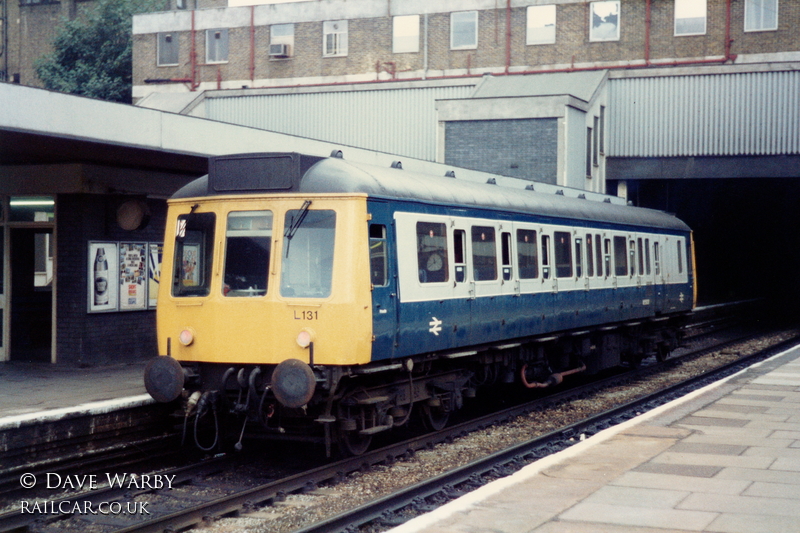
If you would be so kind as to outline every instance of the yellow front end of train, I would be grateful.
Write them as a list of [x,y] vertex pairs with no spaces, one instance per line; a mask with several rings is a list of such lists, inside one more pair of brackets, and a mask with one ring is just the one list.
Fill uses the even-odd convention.
[[366,195],[330,195],[311,196],[271,195],[222,196],[173,200],[169,205],[157,318],[159,352],[183,363],[213,363],[243,365],[276,365],[290,358],[314,365],[355,365],[367,363],[371,357],[372,321],[368,247]]

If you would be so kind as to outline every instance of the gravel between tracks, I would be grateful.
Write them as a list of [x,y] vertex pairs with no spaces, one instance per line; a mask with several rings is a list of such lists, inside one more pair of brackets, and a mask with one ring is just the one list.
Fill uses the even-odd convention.
[[387,466],[377,466],[364,473],[358,472],[349,475],[342,483],[307,494],[289,496],[285,501],[236,518],[227,518],[199,527],[194,530],[212,533],[257,532],[288,533],[341,513],[405,487],[414,484],[502,449],[546,433],[666,387],[781,342],[797,334],[797,330],[787,330],[717,351],[648,378],[604,390],[589,398],[575,400],[547,410],[518,417],[509,423],[474,432],[451,443],[438,445],[431,450],[418,451],[413,458]]

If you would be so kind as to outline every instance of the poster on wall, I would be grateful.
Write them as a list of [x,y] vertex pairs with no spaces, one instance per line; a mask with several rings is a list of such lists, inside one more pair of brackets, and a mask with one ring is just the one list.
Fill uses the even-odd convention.
[[148,308],[156,308],[161,272],[161,268],[163,249],[163,245],[158,243],[149,243],[148,275],[148,281],[149,285],[148,292],[149,297]]
[[109,312],[118,310],[118,293],[119,287],[117,274],[119,257],[118,250],[118,244],[114,242],[89,242],[88,268],[88,312]]
[[148,254],[148,245],[144,243],[128,243],[122,242],[119,246],[119,307],[120,311],[146,309],[148,304],[147,296],[148,278],[147,270]]

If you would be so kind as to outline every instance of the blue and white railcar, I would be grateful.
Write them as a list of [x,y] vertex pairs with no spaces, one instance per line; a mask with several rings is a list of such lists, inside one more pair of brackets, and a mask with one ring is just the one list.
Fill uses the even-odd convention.
[[519,189],[349,162],[337,157],[321,158],[292,154],[253,154],[212,158],[209,175],[179,191],[170,202],[163,271],[173,271],[173,284],[163,283],[159,301],[159,341],[162,355],[146,372],[147,387],[158,400],[172,401],[185,389],[227,406],[230,412],[283,434],[317,430],[327,441],[338,440],[351,454],[364,450],[373,434],[406,423],[415,405],[430,425],[439,426],[483,385],[546,387],[577,371],[595,372],[622,363],[636,364],[646,355],[664,356],[678,344],[680,323],[695,303],[692,231],[676,217],[658,211],[533,191],[534,185]]

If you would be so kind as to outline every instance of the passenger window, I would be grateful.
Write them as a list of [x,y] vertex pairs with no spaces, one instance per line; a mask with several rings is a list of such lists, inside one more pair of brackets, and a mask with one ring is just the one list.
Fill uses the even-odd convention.
[[369,225],[370,268],[372,286],[386,286],[388,281],[387,268],[386,229],[384,225],[378,224]]
[[614,246],[615,274],[617,277],[626,276],[628,272],[627,259],[627,241],[626,237],[616,236],[613,239]]
[[507,232],[503,232],[501,235],[501,247],[503,280],[508,281],[512,278],[511,254],[511,234]]
[[[597,274],[599,277],[603,277],[603,251],[601,245],[601,237],[598,233],[595,236],[595,245],[597,257]],[[606,267],[605,271],[607,277],[610,273],[608,267],[608,258],[606,261]],[[608,243],[606,253],[608,254]]]
[[455,272],[456,282],[463,283],[466,279],[466,273],[467,269],[466,262],[466,234],[465,230],[454,230],[454,250]]
[[636,248],[634,240],[630,240],[629,247],[630,245],[630,276],[633,277],[636,272]]
[[522,279],[534,279],[538,277],[537,242],[536,231],[530,230],[517,230],[517,246],[519,277]]
[[653,254],[655,273],[656,277],[661,275],[660,256],[660,242],[654,242],[654,247]]
[[644,260],[643,256],[644,250],[642,237],[637,239],[638,255],[639,274],[640,276],[644,275]]
[[176,239],[172,292],[173,296],[180,297],[191,297],[206,296],[210,293],[211,271],[215,225],[215,215],[211,213],[191,213],[178,217],[176,229]]
[[541,239],[543,275],[543,279],[550,279],[550,260],[549,251],[550,235],[542,235]]
[[223,295],[229,297],[252,297],[266,295],[272,238],[273,216],[272,211],[243,211],[228,213],[225,250]]
[[420,283],[426,283],[444,282],[449,280],[449,270],[446,231],[446,225],[442,223],[418,222],[416,226],[417,234],[418,260],[418,273]]
[[575,242],[575,261],[576,277],[579,278],[583,276],[583,272],[582,265],[583,261],[582,256],[582,239],[576,237]]
[[573,271],[571,245],[571,235],[567,232],[555,232],[554,236],[555,248],[556,276],[562,278],[572,277]]
[[593,242],[592,235],[587,233],[586,238],[586,243],[587,251],[586,249],[587,267],[587,277],[594,277],[594,271],[593,260],[594,262]]
[[495,229],[491,227],[477,226],[472,226],[472,241],[473,273],[475,281],[497,280],[497,257],[495,237]]
[[306,206],[298,210],[288,210],[285,215],[280,294],[285,297],[324,298],[330,296],[332,288],[332,272],[333,268],[336,215],[334,210],[309,210]]
[[646,273],[647,277],[651,275],[651,256],[650,243],[650,239],[645,239],[645,255]]

